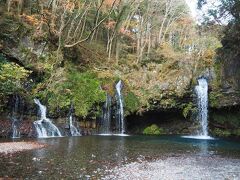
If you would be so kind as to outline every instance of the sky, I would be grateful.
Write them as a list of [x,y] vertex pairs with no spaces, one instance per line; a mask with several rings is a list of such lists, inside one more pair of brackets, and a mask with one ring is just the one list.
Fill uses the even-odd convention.
[[197,10],[198,12],[197,7],[197,0],[185,0],[188,5],[189,6],[193,17],[196,18],[198,13]]
[[[220,0],[210,0],[206,1],[209,2],[205,5],[203,7],[201,10],[197,9],[197,0],[185,0],[189,7],[190,7],[191,13],[193,17],[196,21],[197,23],[201,23],[202,22],[204,18],[203,19],[204,14],[206,17],[208,13],[208,9],[214,9],[219,6],[220,2],[221,4]],[[219,19],[219,22],[222,24],[226,24],[224,25],[228,24],[229,20],[231,20],[232,17],[230,16],[228,17],[227,17]],[[213,20],[213,18],[208,16],[210,20]]]

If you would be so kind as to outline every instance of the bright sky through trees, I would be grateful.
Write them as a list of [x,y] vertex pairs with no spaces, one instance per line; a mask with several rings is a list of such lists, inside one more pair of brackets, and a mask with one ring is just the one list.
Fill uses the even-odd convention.
[[196,18],[197,14],[197,0],[186,0],[186,2],[190,8],[191,12],[193,17]]
[[211,21],[215,21],[217,23],[226,25],[232,17],[230,15],[226,16],[224,16],[220,18],[216,21],[211,15],[210,17],[208,12],[211,8],[211,10],[215,10],[218,9],[219,5],[221,4],[220,0],[208,0],[206,4],[201,8],[201,10],[197,8],[197,1],[199,0],[185,0],[189,7],[191,11],[192,17],[197,21],[195,22],[200,23],[206,20],[204,17],[206,18],[206,17]]

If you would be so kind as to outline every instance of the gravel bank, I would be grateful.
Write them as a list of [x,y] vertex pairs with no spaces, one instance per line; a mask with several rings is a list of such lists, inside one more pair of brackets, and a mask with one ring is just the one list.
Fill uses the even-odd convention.
[[120,167],[116,167],[109,171],[109,175],[102,179],[105,180],[115,179],[120,180],[177,180],[181,179],[188,180],[197,180],[201,179],[214,180],[219,179],[217,180],[222,180],[227,179],[236,180],[240,179],[240,159],[230,159],[215,157],[170,157],[163,160],[156,160],[152,162],[143,161],[141,162],[134,162]]
[[5,143],[0,143],[0,153],[7,154],[9,154],[23,151],[28,150],[36,149],[45,147],[46,145],[34,142],[7,142]]

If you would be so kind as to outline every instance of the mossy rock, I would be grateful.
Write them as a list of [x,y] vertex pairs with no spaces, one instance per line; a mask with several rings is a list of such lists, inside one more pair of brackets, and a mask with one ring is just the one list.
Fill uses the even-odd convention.
[[212,92],[209,94],[209,98],[210,106],[213,107],[218,107],[220,104],[220,102],[223,97],[223,95],[219,92]]
[[128,114],[136,112],[140,107],[140,103],[139,99],[134,93],[130,92],[125,95],[124,96],[124,100],[126,112]]
[[233,135],[237,137],[240,137],[240,128],[238,129],[237,129],[233,131]]
[[226,125],[232,129],[238,129],[236,128],[240,127],[240,113],[234,112],[225,112],[220,113],[212,113],[212,115],[211,115],[214,122],[215,122],[222,125]]
[[231,136],[231,132],[229,130],[225,130],[217,128],[215,128],[212,132],[213,135],[219,137],[227,137]]
[[164,133],[164,130],[163,129],[158,127],[156,124],[152,124],[151,126],[147,127],[143,130],[143,134],[146,135],[160,135]]
[[185,118],[189,117],[190,115],[197,112],[197,109],[191,101],[190,103],[186,104],[183,109],[182,113]]
[[209,95],[209,99],[210,107],[215,108],[219,108],[226,107],[235,106],[240,104],[240,100],[239,97],[240,93],[239,91],[227,92],[224,93],[219,91],[211,91]]

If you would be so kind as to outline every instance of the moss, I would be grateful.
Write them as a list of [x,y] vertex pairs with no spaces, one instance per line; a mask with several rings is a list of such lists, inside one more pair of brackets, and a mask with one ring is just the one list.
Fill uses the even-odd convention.
[[[213,134],[217,136],[227,137],[228,136],[240,136],[240,128],[239,130],[240,124],[240,115],[238,111],[223,111],[223,110],[219,112],[215,112],[211,114],[212,119],[211,123],[213,126],[216,125],[216,128],[213,129]],[[222,128],[219,128],[220,127]]]
[[223,96],[220,92],[211,92],[209,95],[209,102],[211,107],[219,107],[220,104],[219,104]]
[[228,112],[225,112],[221,113],[214,113],[211,115],[213,119],[213,121],[219,124],[228,126],[229,127],[232,129],[236,129],[236,128],[240,127],[240,114],[235,112],[235,113]]
[[6,105],[8,101],[10,96],[14,94],[20,94],[23,96],[27,94],[29,93],[24,89],[24,84],[31,73],[31,71],[27,70],[23,67],[22,67],[15,63],[11,62],[9,62],[7,58],[2,54],[0,52],[0,112],[3,110]]
[[214,136],[223,137],[228,137],[232,134],[231,133],[229,130],[225,130],[217,128],[215,128],[212,132],[212,133]]
[[197,111],[196,106],[195,108],[192,102],[191,102],[187,104],[186,104],[184,108],[183,109],[182,113],[185,118],[186,118],[191,114],[196,112]]
[[164,133],[162,132],[164,132],[162,128],[160,128],[155,124],[150,125],[152,126],[147,127],[143,130],[143,134],[148,135],[160,135]]
[[23,90],[24,83],[31,72],[31,71],[26,70],[25,68],[20,66],[17,64],[8,62],[2,55],[0,58],[0,96],[3,95],[10,95],[16,93]]
[[139,109],[140,106],[140,102],[138,98],[134,93],[130,92],[128,93],[124,96],[124,99],[125,107],[127,114],[129,114],[135,112]]
[[175,107],[177,103],[175,99],[171,98],[167,98],[169,99],[162,99],[160,102],[161,106],[164,108],[170,108]]
[[99,79],[97,79],[95,74],[90,72],[83,72],[81,73],[75,70],[71,66],[71,71],[66,69],[59,69],[54,73],[50,79],[45,82],[45,86],[48,86],[38,92],[38,96],[39,96],[43,99],[47,99],[51,112],[56,112],[60,110],[64,112],[68,111],[71,103],[73,103],[75,108],[75,112],[77,116],[85,117],[91,114],[98,114],[101,108],[98,108],[105,99],[105,95],[104,91],[102,91],[100,87],[100,83]]
[[216,75],[216,77],[213,81],[212,84],[214,89],[218,89],[221,85],[221,75],[222,77],[221,72],[222,64],[218,62],[215,62],[214,65],[214,71]]
[[98,73],[98,78],[99,78],[101,82],[101,86],[103,90],[107,92],[107,93],[113,97],[115,93],[115,83],[117,78],[116,77],[112,77],[107,73],[103,74],[102,73],[100,77]]
[[240,137],[240,128],[235,130],[233,132],[234,137],[235,136]]

